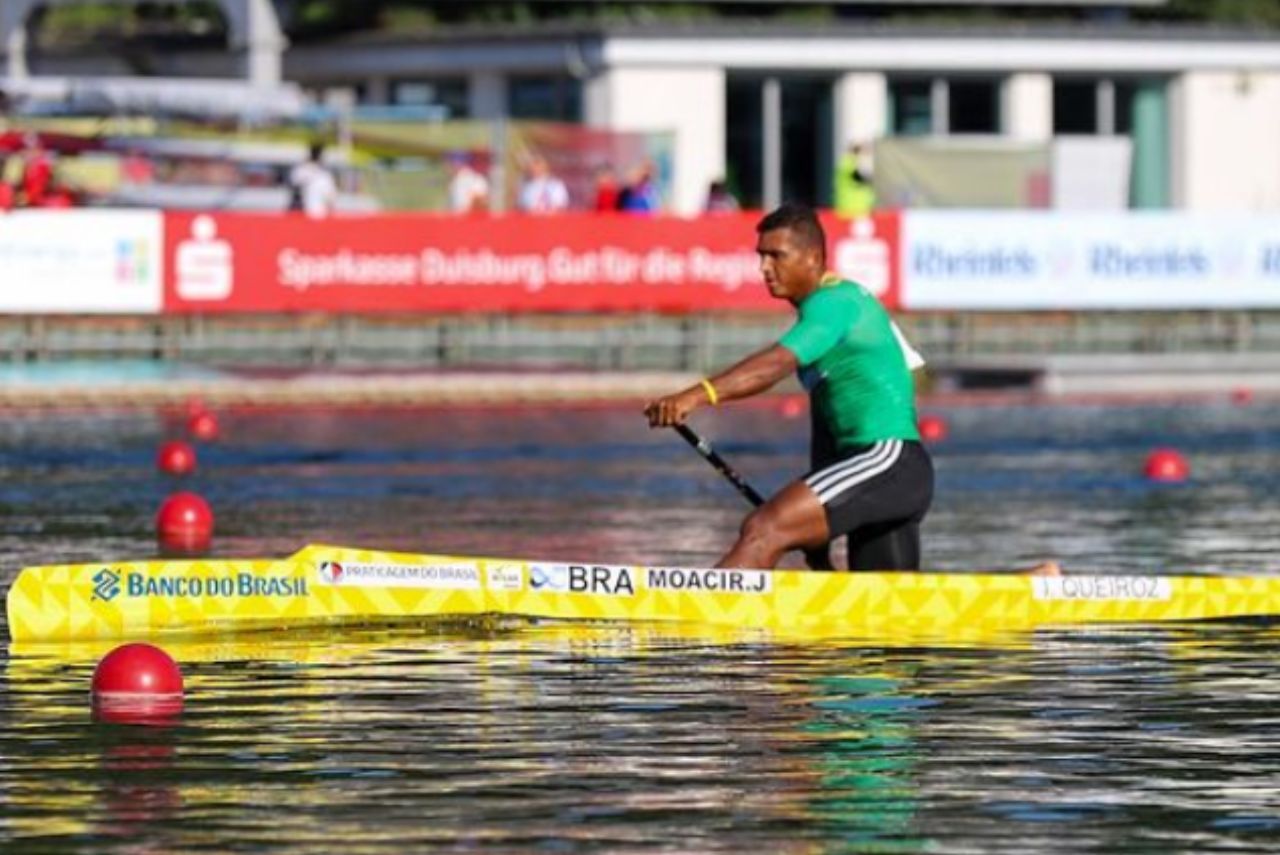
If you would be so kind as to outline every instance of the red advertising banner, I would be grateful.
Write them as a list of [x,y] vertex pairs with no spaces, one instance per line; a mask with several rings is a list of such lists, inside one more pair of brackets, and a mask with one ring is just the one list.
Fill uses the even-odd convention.
[[[165,312],[180,313],[315,311],[328,312],[481,312],[634,310],[681,311],[782,308],[763,287],[754,250],[757,213],[720,214],[693,220],[588,214],[554,216],[456,217],[399,214],[313,220],[301,216],[174,212],[165,214],[166,255]],[[898,220],[894,213],[859,221],[827,220],[832,268],[874,290],[891,309],[898,305]]]

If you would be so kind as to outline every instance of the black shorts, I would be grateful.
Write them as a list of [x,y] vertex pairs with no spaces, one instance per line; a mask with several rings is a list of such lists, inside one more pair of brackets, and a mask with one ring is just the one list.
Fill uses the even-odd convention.
[[824,507],[831,538],[848,535],[849,569],[919,570],[921,560],[919,526],[931,503],[934,478],[932,462],[927,450],[917,441],[892,439],[855,447],[837,455],[815,445],[814,468],[804,479]]

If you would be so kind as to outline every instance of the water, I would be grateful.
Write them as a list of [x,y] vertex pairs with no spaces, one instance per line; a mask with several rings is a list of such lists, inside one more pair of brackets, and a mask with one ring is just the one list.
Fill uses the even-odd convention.
[[[510,625],[227,641],[173,648],[186,673],[189,700],[180,724],[156,729],[91,723],[86,703],[89,674],[108,644],[8,656],[0,686],[0,846],[5,853],[418,851],[1103,852],[1272,851],[1280,842],[1279,631],[1263,626],[1216,625],[1042,632],[975,643],[894,646],[872,639],[799,644],[749,634],[701,635],[639,627],[579,628]],[[242,412],[223,415],[224,444],[204,450],[194,484],[218,511],[218,555],[286,554],[309,540],[409,550],[601,561],[706,564],[731,540],[743,501],[673,435],[645,430],[634,408],[572,408]],[[957,407],[946,410],[952,437],[938,447],[939,497],[925,527],[928,566],[962,571],[1056,557],[1071,571],[1278,573],[1280,409],[1271,405],[1191,407]],[[24,564],[152,556],[151,515],[171,486],[151,470],[157,442],[175,429],[157,415],[86,413],[11,417],[0,428],[0,581]],[[750,404],[699,416],[698,425],[759,488],[775,489],[804,464],[804,424]],[[1151,486],[1139,475],[1146,452],[1162,443],[1188,452],[1195,476],[1188,485]]]

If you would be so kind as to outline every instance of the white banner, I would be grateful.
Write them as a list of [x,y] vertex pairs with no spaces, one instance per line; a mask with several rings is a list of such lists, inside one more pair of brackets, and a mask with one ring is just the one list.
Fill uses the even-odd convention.
[[1259,308],[1280,306],[1280,216],[1221,215],[1137,212],[1098,214],[1041,212],[921,212],[906,212],[902,226],[902,302],[906,309],[1126,309]]
[[21,211],[0,215],[0,313],[158,313],[162,306],[162,283],[163,217],[158,211]]

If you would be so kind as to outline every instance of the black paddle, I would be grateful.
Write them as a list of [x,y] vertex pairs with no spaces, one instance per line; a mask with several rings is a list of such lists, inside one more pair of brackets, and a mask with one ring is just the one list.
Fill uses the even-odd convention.
[[[756,508],[765,503],[765,498],[747,482],[743,476],[718,454],[709,442],[686,424],[677,424],[673,427],[679,435],[722,475]],[[827,548],[804,550],[806,561],[812,569],[825,570],[834,569]]]

